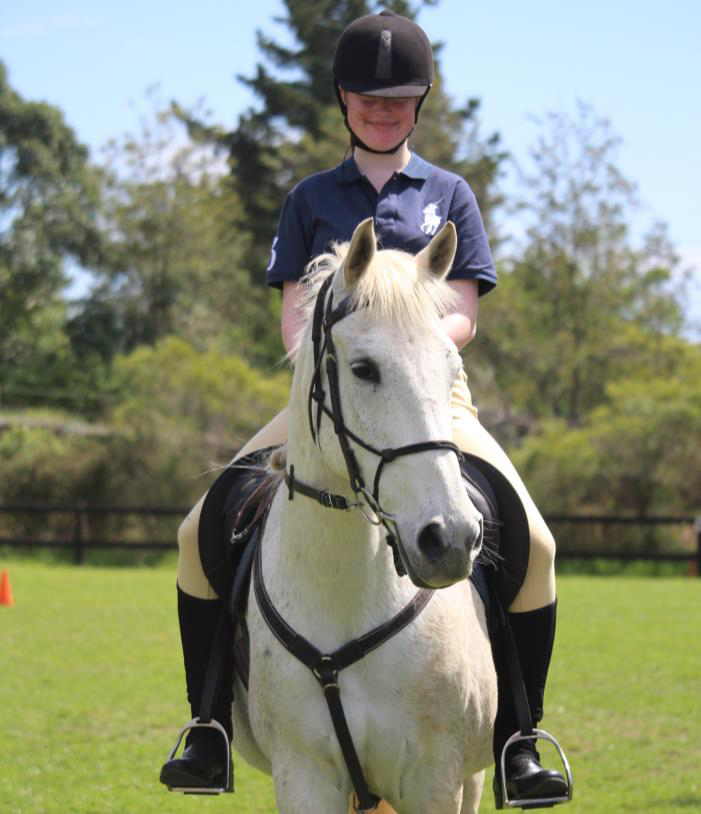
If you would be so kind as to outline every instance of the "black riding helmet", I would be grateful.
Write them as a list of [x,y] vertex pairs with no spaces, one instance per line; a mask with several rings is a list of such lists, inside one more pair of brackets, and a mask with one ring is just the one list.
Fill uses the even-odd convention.
[[351,134],[352,143],[370,152],[392,153],[399,149],[406,139],[389,150],[377,151],[362,143],[352,131],[348,122],[346,107],[341,96],[341,89],[358,93],[388,97],[420,97],[416,107],[415,124],[418,120],[418,113],[433,83],[434,71],[431,45],[424,31],[414,21],[389,11],[383,11],[376,15],[366,15],[350,23],[340,37],[333,59],[333,74],[335,90],[345,123]]

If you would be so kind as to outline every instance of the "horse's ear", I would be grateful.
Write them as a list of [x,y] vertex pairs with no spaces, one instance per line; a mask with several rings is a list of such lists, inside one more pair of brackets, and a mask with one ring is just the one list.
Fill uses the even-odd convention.
[[367,269],[374,258],[376,247],[376,239],[374,231],[372,218],[368,218],[356,226],[353,234],[348,252],[343,262],[344,280],[345,288],[354,285]]
[[416,255],[418,265],[438,278],[442,278],[451,270],[457,247],[457,238],[455,226],[451,221],[447,221],[442,228],[429,244]]

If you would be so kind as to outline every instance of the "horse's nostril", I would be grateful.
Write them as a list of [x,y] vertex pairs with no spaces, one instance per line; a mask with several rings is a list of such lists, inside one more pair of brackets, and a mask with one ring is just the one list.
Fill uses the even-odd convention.
[[439,562],[445,555],[448,545],[444,530],[438,523],[432,522],[425,526],[418,535],[418,546],[423,555],[431,562]]

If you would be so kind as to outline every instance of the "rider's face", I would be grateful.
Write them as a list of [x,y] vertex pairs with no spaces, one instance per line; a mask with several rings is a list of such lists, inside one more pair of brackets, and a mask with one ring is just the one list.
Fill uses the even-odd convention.
[[411,131],[414,125],[417,97],[383,97],[356,93],[342,90],[342,97],[347,109],[347,116],[350,127],[357,137],[368,146],[379,151],[390,149],[401,142]]

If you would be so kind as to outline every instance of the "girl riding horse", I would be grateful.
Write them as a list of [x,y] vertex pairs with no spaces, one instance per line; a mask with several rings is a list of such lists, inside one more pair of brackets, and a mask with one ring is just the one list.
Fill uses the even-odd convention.
[[[430,164],[409,150],[408,140],[433,81],[432,48],[423,30],[412,21],[387,11],[359,18],[347,27],[338,41],[333,63],[333,81],[344,122],[350,133],[352,155],[339,166],[306,178],[289,193],[282,209],[266,279],[269,285],[282,289],[282,341],[293,356],[303,324],[300,279],[309,261],[335,243],[349,240],[359,222],[371,217],[380,246],[415,253],[425,247],[439,228],[450,220],[457,230],[457,252],[447,279],[456,296],[454,308],[442,319],[442,328],[460,351],[475,337],[479,297],[491,291],[497,283],[493,260],[475,196],[463,178]],[[553,537],[508,456],[480,423],[470,395],[465,372],[461,369],[452,387],[453,440],[461,450],[488,462],[502,473],[519,496],[529,521],[530,547],[526,577],[508,612],[534,726],[542,717],[545,686],[555,635],[556,603]],[[202,569],[198,548],[198,527],[203,498],[192,510],[179,529],[178,606],[188,698],[196,716],[205,679],[208,657],[225,597],[219,599]],[[549,805],[567,799],[568,783],[560,773],[542,767],[533,740],[520,740],[506,751],[504,786],[495,774],[494,792],[498,809],[507,798]],[[183,756],[166,762],[160,779],[169,786],[218,786],[226,770],[215,732],[195,728],[189,733]],[[511,679],[500,659],[496,659],[499,694],[493,748],[498,767],[506,741],[520,728],[510,686]],[[237,457],[287,441],[287,411],[283,411],[246,444]],[[232,666],[228,662],[213,715],[231,737]]]

